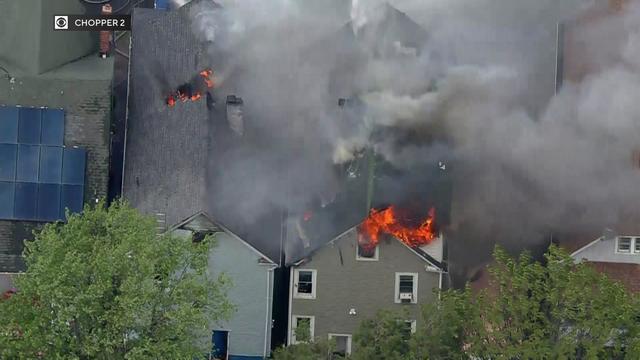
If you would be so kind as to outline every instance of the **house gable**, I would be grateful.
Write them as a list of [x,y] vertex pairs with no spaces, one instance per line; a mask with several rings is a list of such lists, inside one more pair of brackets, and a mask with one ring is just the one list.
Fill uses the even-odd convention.
[[[621,236],[608,239],[602,237],[597,239],[571,254],[572,257],[577,261],[585,260],[591,262],[613,263],[630,264],[640,264],[640,253],[633,252],[633,248],[629,253],[622,253],[617,250],[618,240],[621,237],[628,237],[626,236]],[[631,238],[638,238],[640,243],[640,237],[627,236]]]

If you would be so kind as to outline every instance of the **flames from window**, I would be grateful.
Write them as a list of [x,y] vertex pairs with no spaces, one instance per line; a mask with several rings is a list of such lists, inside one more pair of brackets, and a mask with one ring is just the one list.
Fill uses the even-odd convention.
[[392,236],[398,239],[410,247],[416,247],[429,244],[436,236],[435,225],[435,209],[431,208],[425,218],[419,222],[418,226],[412,226],[409,221],[400,216],[400,212],[395,206],[391,206],[382,210],[372,209],[369,215],[359,227],[359,235],[358,239],[359,245],[365,253],[371,253],[378,244],[382,235],[387,234]]
[[190,101],[194,102],[200,100],[203,96],[203,92],[214,87],[215,85],[215,81],[213,77],[213,71],[210,69],[204,69],[197,74],[191,81],[178,87],[175,92],[168,95],[166,99],[166,104],[170,107],[174,107],[178,101],[185,102]]

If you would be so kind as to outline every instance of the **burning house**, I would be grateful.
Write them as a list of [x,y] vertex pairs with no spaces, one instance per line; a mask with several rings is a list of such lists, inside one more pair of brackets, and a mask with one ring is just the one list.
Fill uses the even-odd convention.
[[[335,339],[338,353],[349,354],[352,350],[352,336],[362,320],[372,317],[381,309],[405,311],[407,315],[406,323],[408,331],[415,332],[421,309],[419,305],[432,301],[437,296],[433,289],[442,289],[446,281],[446,250],[442,233],[437,230],[435,214],[431,211],[427,217],[415,225],[407,225],[411,222],[398,217],[394,208],[379,211],[375,211],[363,222],[297,261],[291,266],[290,295],[289,344],[316,339]],[[299,339],[297,329],[302,326],[308,327],[310,339]]]
[[221,58],[209,56],[203,43],[196,39],[191,27],[189,11],[200,2],[214,10],[219,8],[214,2],[196,1],[173,12],[136,8],[132,16],[132,41],[130,59],[130,83],[124,175],[122,193],[132,206],[156,218],[159,232],[171,231],[178,235],[191,236],[195,241],[208,234],[214,236],[219,244],[210,255],[211,273],[228,273],[234,285],[228,294],[230,300],[238,309],[228,321],[212,324],[209,330],[215,345],[214,355],[231,359],[262,359],[268,357],[272,347],[286,330],[286,318],[280,321],[277,304],[286,294],[279,296],[279,277],[280,254],[278,246],[266,246],[280,243],[280,215],[274,212],[275,222],[268,219],[260,223],[246,225],[238,219],[231,218],[223,206],[212,206],[211,199],[217,198],[213,189],[214,174],[225,167],[225,152],[241,146],[252,133],[243,127],[242,100],[218,85],[217,70]]
[[[319,276],[317,314],[336,304],[328,300],[332,282],[342,289],[357,283],[371,285],[360,293],[345,290],[340,307],[352,302],[345,321],[341,313],[328,313],[329,318],[318,317],[318,334],[329,335],[326,323],[335,317],[344,323],[341,334],[352,333],[355,323],[378,309],[410,307],[415,321],[419,304],[433,299],[432,289],[447,286],[445,233],[448,222],[451,182],[439,158],[407,168],[390,163],[371,146],[349,146],[344,156],[331,157],[333,144],[326,144],[309,125],[319,122],[293,121],[286,126],[273,126],[283,119],[306,119],[305,91],[294,94],[300,99],[269,101],[282,95],[272,91],[275,85],[292,77],[289,69],[281,78],[229,55],[223,39],[212,42],[193,31],[200,14],[214,15],[220,8],[211,1],[193,1],[176,11],[166,12],[138,9],[133,13],[129,102],[123,188],[123,196],[135,207],[158,218],[158,232],[176,230],[195,237],[199,230],[220,235],[225,243],[210,256],[224,256],[211,269],[231,272],[235,277],[230,302],[243,305],[228,324],[212,324],[213,337],[228,342],[228,356],[268,357],[271,348],[291,341],[291,311],[302,317],[312,303],[299,302],[288,289],[289,281],[314,287],[303,268],[313,266]],[[377,24],[361,28],[356,36],[351,23],[309,47],[305,60],[327,80],[332,99],[326,99],[326,115],[335,118],[341,134],[350,135],[364,123],[368,105],[362,100],[364,73],[348,71],[364,58],[385,59],[415,55],[426,41],[427,33],[404,14],[386,5]],[[330,69],[313,52],[330,53],[343,60]],[[381,279],[385,279],[385,297],[368,297]],[[412,137],[410,129],[392,134],[395,141]],[[261,295],[247,295],[259,279]],[[216,28],[217,40],[224,35],[224,29]],[[341,263],[330,272],[327,267],[337,261]],[[341,246],[337,257],[330,251]],[[260,314],[249,319],[245,314]],[[213,70],[203,75],[203,69]]]

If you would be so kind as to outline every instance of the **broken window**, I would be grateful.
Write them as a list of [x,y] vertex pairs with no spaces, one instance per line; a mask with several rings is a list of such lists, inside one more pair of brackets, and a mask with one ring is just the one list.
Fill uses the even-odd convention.
[[630,253],[631,251],[632,238],[628,237],[618,237],[617,251],[621,253]]
[[357,247],[356,260],[375,261],[379,259],[379,246],[376,246],[372,248],[368,246],[363,247],[358,243]]
[[291,339],[292,345],[301,342],[307,342],[312,340],[314,335],[314,316],[304,316],[294,315],[293,318]]
[[395,303],[417,303],[417,283],[418,273],[396,273],[396,296]]
[[309,270],[295,269],[295,281],[294,285],[296,298],[315,298],[315,287],[316,270]]
[[332,354],[337,356],[344,357],[351,354],[351,348],[352,336],[348,334],[329,334],[329,339],[332,343],[331,344],[333,349]]

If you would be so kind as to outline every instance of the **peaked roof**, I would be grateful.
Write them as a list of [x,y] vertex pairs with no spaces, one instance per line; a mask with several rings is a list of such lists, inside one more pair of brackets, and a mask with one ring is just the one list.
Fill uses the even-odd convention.
[[[423,248],[410,246],[394,237],[394,239],[412,252],[417,256],[439,270],[445,272],[447,271],[446,258],[443,258],[443,261],[439,261],[429,254],[427,250]],[[298,265],[304,262],[313,256],[313,254],[319,251],[327,246],[343,239],[347,235],[353,232],[357,232],[360,225],[360,223],[339,235],[328,242],[311,250],[304,256],[286,265]],[[444,242],[435,242],[430,245],[444,246]],[[443,250],[443,257],[444,255],[444,248]]]
[[213,215],[253,246],[272,259],[278,259],[280,255],[278,244],[281,232],[281,215],[277,212],[247,224],[240,219],[230,217],[224,208],[216,208],[216,201],[212,186],[212,168],[224,168],[225,161],[222,149],[241,146],[242,142],[228,135],[220,124],[226,124],[225,98],[227,94],[213,90],[199,102],[178,103],[172,109],[165,104],[166,96],[191,79],[203,69],[210,68],[216,69],[218,62],[224,61],[223,55],[209,54],[210,44],[203,44],[194,34],[190,14],[194,6],[209,6],[213,9],[219,9],[219,5],[212,0],[195,0],[175,11],[164,11],[136,8],[132,16],[132,35],[125,158],[122,192],[124,197],[135,207],[145,213],[156,216],[167,224],[175,224],[192,215],[204,211]]
[[[177,229],[185,229],[194,231],[205,230],[211,231],[215,233],[219,232],[223,232],[229,235],[236,240],[240,242],[252,251],[257,255],[260,256],[264,263],[277,266],[277,262],[264,254],[247,242],[245,241],[236,234],[214,219],[210,215],[203,211],[201,211],[172,226],[168,231],[173,231]],[[197,221],[198,218],[205,218],[209,224],[198,223],[195,227],[188,226]]]

